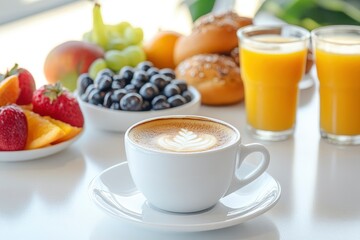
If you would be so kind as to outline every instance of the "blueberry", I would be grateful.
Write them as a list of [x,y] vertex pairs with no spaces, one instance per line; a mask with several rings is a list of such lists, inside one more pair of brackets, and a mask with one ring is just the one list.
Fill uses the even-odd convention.
[[132,79],[134,74],[134,70],[133,68],[129,66],[126,66],[122,68],[121,69],[119,72],[119,76],[127,81],[127,84],[130,83],[131,79]]
[[112,79],[110,76],[104,75],[98,79],[98,83],[97,81],[95,85],[100,91],[107,91],[111,89],[113,80]]
[[172,69],[168,68],[165,68],[160,70],[160,74],[162,74],[171,78],[171,79],[175,79],[176,77],[175,73]]
[[100,76],[107,75],[111,77],[114,75],[114,72],[107,68],[103,69],[98,72],[96,77]]
[[100,82],[104,80],[102,79],[110,79],[112,82],[112,76],[106,75],[107,74],[101,75],[98,74],[94,80],[95,87],[98,88],[99,88]]
[[173,84],[169,84],[165,87],[164,91],[164,95],[168,97],[170,97],[181,93],[181,91],[179,87],[177,85]]
[[136,85],[131,84],[127,84],[129,85],[126,85],[124,89],[128,92],[126,93],[137,93],[138,91],[138,89],[134,86]]
[[111,88],[114,89],[119,89],[123,88],[129,83],[125,78],[121,78],[120,75],[114,75],[113,78],[113,80]]
[[84,93],[81,95],[81,99],[86,102],[88,102],[89,98],[88,98],[91,91],[93,91],[94,88],[95,90],[95,86],[94,84],[90,84],[86,89]]
[[88,96],[84,94],[83,93],[80,97],[82,101],[87,102],[88,102]]
[[158,102],[157,104],[153,105],[152,109],[154,110],[158,110],[167,109],[171,107],[169,103],[165,101],[166,102]]
[[104,97],[103,104],[104,107],[109,108],[111,107],[109,106],[111,106],[113,102],[111,98],[112,94],[112,92],[110,91],[106,93]]
[[112,105],[110,107],[110,109],[117,110],[121,110],[120,103],[116,102],[112,103]]
[[177,107],[183,105],[187,103],[186,99],[182,96],[180,95],[177,95],[173,96],[168,99],[168,103],[169,103],[171,107]]
[[154,105],[152,106],[159,104],[161,102],[167,102],[167,97],[163,95],[159,95],[155,97],[154,97],[152,101],[151,100],[151,105]]
[[139,93],[143,98],[147,100],[151,100],[156,96],[159,94],[159,90],[158,90],[157,86],[152,83],[147,83],[143,85],[139,91]]
[[181,93],[187,90],[188,88],[188,86],[185,80],[183,80],[175,79],[171,81],[171,84],[175,84],[176,85],[180,88],[181,92]]
[[141,110],[144,111],[152,110],[151,109],[152,107],[150,102],[146,100],[144,100],[142,106]]
[[140,111],[142,107],[143,101],[142,96],[137,93],[127,93],[120,101],[120,106],[122,110],[131,111]]
[[113,80],[111,87],[113,90],[120,89],[124,88],[125,86],[121,81],[117,80],[115,80],[114,82]]
[[128,92],[124,89],[116,89],[118,90],[114,90],[112,93],[111,98],[112,102],[120,102],[121,98],[123,98],[127,93]]
[[193,96],[191,92],[187,90],[188,91],[184,91],[182,94],[182,96],[187,100],[185,101],[190,102],[192,100]]
[[150,68],[146,71],[148,75],[149,79],[150,78],[155,75],[158,74],[159,74],[159,69],[155,67],[152,67]]
[[82,95],[86,90],[88,86],[94,83],[93,79],[87,73],[83,73],[78,77],[77,84],[77,90],[79,95]]
[[106,92],[102,91],[101,91],[98,89],[95,88],[89,93],[88,98],[88,102],[94,105],[102,105],[103,103]]
[[141,81],[143,80],[136,79],[132,79],[131,84],[135,86],[136,88],[140,89],[146,82]]
[[167,76],[160,74],[157,74],[153,75],[150,79],[150,83],[151,83],[155,84],[158,88],[159,90],[163,90],[167,84],[168,85],[170,82],[169,76],[168,78]]
[[138,69],[146,71],[150,68],[153,67],[153,63],[149,61],[142,61],[144,62],[140,62],[136,67]]
[[148,80],[148,77],[145,71],[141,70],[139,70],[135,72],[132,81],[131,79],[131,84],[135,85],[136,87],[140,89]]

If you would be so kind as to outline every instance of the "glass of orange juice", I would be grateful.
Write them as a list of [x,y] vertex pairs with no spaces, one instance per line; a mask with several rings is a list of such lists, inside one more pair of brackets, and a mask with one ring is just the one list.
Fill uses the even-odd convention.
[[320,97],[320,133],[322,137],[330,142],[339,144],[350,145],[360,144],[360,26],[350,26],[339,25],[323,27],[313,30],[311,34],[315,57],[315,63],[320,86],[319,85]]
[[264,140],[268,140],[275,141],[284,140],[292,136],[295,128],[299,89],[298,85],[304,74],[308,47],[310,35],[309,31],[300,27],[289,25],[281,26],[248,26],[238,30],[239,45],[240,51],[241,73],[245,88],[245,104],[247,119],[247,126],[254,137]]

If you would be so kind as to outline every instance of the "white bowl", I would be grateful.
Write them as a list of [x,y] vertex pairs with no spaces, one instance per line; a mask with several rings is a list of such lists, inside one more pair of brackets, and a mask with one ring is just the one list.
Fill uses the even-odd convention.
[[193,87],[189,86],[188,90],[192,93],[193,97],[192,101],[181,106],[162,110],[136,111],[126,111],[109,109],[104,107],[100,107],[83,101],[78,97],[78,101],[84,116],[87,127],[93,127],[100,130],[119,132],[124,132],[131,126],[136,123],[145,119],[150,118],[169,115],[192,115],[197,113],[201,104],[201,97],[199,92]]

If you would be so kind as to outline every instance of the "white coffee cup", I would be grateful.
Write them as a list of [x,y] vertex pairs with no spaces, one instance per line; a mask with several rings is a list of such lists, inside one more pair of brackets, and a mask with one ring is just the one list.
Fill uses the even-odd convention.
[[[258,178],[267,169],[270,159],[269,151],[262,145],[254,143],[245,145],[241,144],[240,132],[232,125],[216,119],[200,116],[173,115],[148,119],[135,124],[128,129],[125,134],[125,149],[131,175],[137,188],[141,191],[149,203],[153,206],[160,209],[173,212],[194,212],[204,210],[212,207],[223,197],[232,193]],[[237,173],[247,155],[258,151],[262,156],[261,161],[251,173],[244,177],[239,177]]]

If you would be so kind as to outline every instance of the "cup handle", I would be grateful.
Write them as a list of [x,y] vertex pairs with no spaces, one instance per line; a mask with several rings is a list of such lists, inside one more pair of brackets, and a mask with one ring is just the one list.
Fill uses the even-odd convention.
[[[240,143],[238,153],[238,158],[232,181],[229,188],[225,194],[224,196],[226,196],[232,193],[253,181],[266,171],[270,161],[270,156],[269,152],[263,145],[255,143],[251,144],[244,145]],[[242,178],[239,178],[236,173],[240,168],[243,162],[248,155],[255,152],[258,152],[262,154],[262,158],[260,163],[259,164],[256,169],[251,172],[246,176]]]

